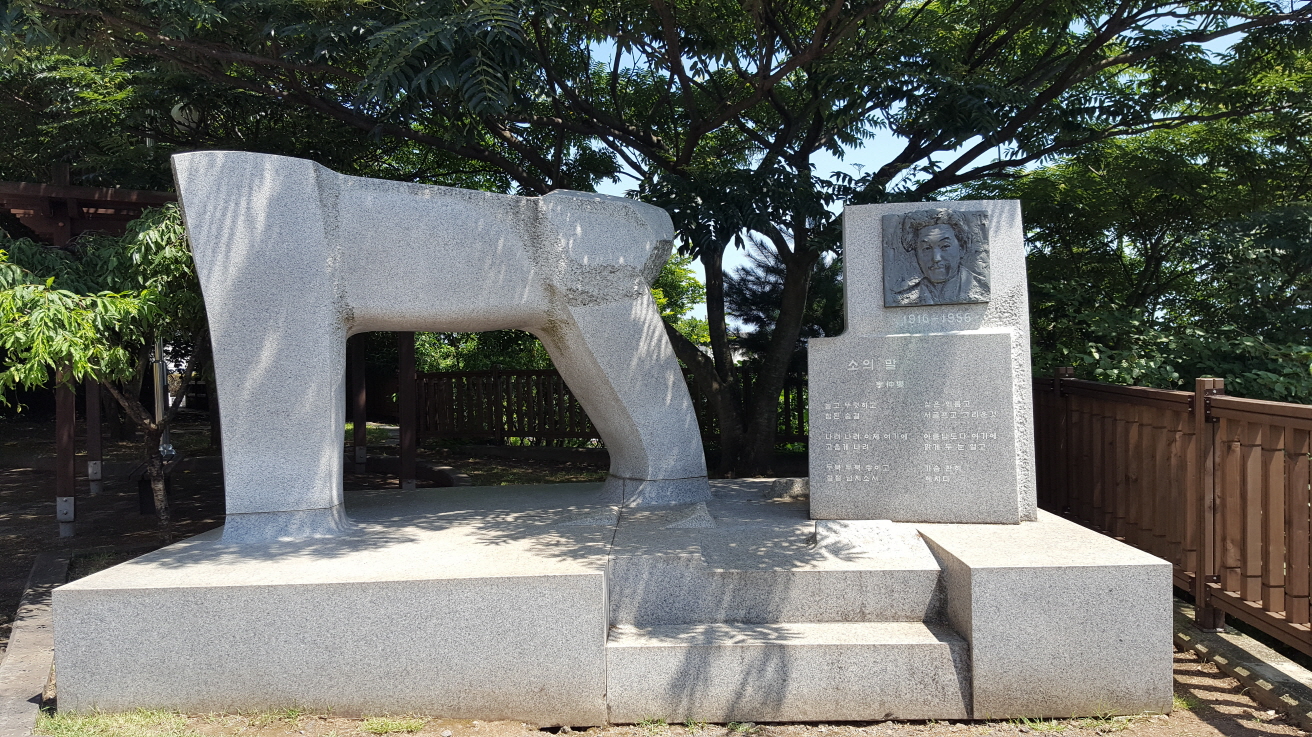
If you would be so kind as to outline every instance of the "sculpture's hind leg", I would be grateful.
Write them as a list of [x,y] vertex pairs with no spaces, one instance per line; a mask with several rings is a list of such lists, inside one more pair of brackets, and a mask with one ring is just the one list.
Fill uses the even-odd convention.
[[706,500],[710,496],[700,432],[688,392],[653,299],[645,290],[636,299],[615,301],[583,307],[568,307],[568,317],[549,322],[546,328],[537,332],[555,365],[588,414],[610,452],[611,466],[607,483],[622,503],[629,506],[692,503]]

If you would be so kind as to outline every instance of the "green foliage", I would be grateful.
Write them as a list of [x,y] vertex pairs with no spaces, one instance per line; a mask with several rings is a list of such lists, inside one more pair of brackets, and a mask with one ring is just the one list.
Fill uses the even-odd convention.
[[[931,199],[951,188],[1017,172],[1088,145],[1212,118],[1241,118],[1252,114],[1300,116],[1308,109],[1306,53],[1312,5],[1223,0],[1187,3],[1051,2],[984,0],[934,2],[744,3],[737,0],[548,0],[446,0],[400,3],[105,0],[50,5],[39,0],[0,0],[0,49],[12,60],[66,54],[72,61],[64,87],[94,92],[92,99],[54,89],[46,98],[67,101],[90,125],[62,129],[80,143],[67,151],[112,150],[101,139],[134,132],[170,146],[214,146],[305,155],[349,173],[540,194],[556,188],[588,189],[623,172],[635,177],[637,196],[669,209],[683,249],[718,270],[724,249],[759,238],[774,250],[787,275],[767,335],[782,324],[790,334],[759,354],[767,394],[776,390],[794,353],[811,269],[840,249],[836,204]],[[815,171],[817,155],[842,156],[884,130],[898,139],[900,150],[856,176]],[[714,367],[702,360],[696,346],[675,340],[681,359],[702,373],[732,371],[733,355],[719,303],[707,306]],[[724,428],[767,444],[776,420],[744,405],[722,418]],[[23,125],[22,151],[37,151],[40,125]],[[713,302],[720,303],[719,273],[707,277]],[[736,392],[732,375],[705,383]],[[78,100],[111,100],[122,91],[122,105],[92,105]],[[1157,320],[1143,294],[1138,315]],[[1224,54],[1203,48],[1235,40]],[[0,103],[21,110],[20,97]]]
[[416,333],[416,366],[420,372],[490,370],[496,368],[508,369],[545,369],[553,366],[544,346],[531,334],[517,329],[476,333]]
[[705,288],[697,278],[690,265],[696,260],[692,257],[675,254],[664,265],[651,287],[653,297],[663,318],[669,321],[677,321],[683,318],[696,306],[705,303]]
[[[768,348],[778,316],[786,270],[773,250],[761,243],[753,242],[748,253],[748,265],[737,269],[725,282],[727,311],[743,326],[737,331],[736,345],[749,356],[749,362],[758,362]],[[812,269],[807,303],[792,368],[797,371],[804,371],[805,339],[830,336],[839,335],[844,329],[844,312],[841,258],[816,261]]]
[[[130,345],[143,339],[143,326],[158,312],[153,293],[132,294],[104,291],[87,294],[59,288],[59,277],[53,274],[42,281],[36,274],[9,260],[9,253],[0,252],[0,272],[7,272],[9,285],[0,292],[0,348],[4,353],[4,367],[0,374],[0,399],[8,403],[5,393],[17,387],[29,388],[50,384],[56,371],[67,369],[63,377],[68,382],[78,381],[90,374],[117,379],[123,379],[135,369],[135,357]],[[67,264],[58,261],[55,273],[67,271]],[[14,244],[19,252],[27,249],[31,242]]]
[[6,144],[0,151],[0,179],[41,182],[49,181],[53,162],[76,162],[78,169],[77,183],[117,185],[143,189],[162,189],[172,186],[167,157],[168,147],[160,148],[139,132],[148,117],[151,93],[142,87],[141,65],[115,58],[99,65],[88,58],[23,49],[0,61],[0,117],[6,121]]
[[690,266],[694,261],[694,257],[675,254],[665,264],[651,288],[652,294],[663,319],[693,344],[699,346],[709,345],[709,326],[706,320],[688,315],[697,305],[705,304],[705,286],[697,279],[695,273]]
[[204,308],[176,206],[147,211],[121,238],[92,235],[71,252],[53,249],[27,240],[3,240],[0,252],[0,348],[5,352],[0,373],[0,398],[16,387],[29,388],[48,384],[61,369],[66,381],[80,381],[89,375],[110,381],[125,381],[137,372],[137,353],[158,335],[171,344],[194,340],[205,327]]
[[1115,383],[1180,388],[1203,376],[1225,377],[1229,394],[1285,401],[1312,401],[1312,206],[1292,203],[1308,195],[1312,156],[1288,141],[1304,133],[1302,121],[1267,118],[1196,126],[1130,140],[1104,143],[1014,181],[974,188],[969,194],[1023,199],[1030,243],[1029,267],[1035,372],[1048,375],[1055,366],[1075,365],[1078,376]]

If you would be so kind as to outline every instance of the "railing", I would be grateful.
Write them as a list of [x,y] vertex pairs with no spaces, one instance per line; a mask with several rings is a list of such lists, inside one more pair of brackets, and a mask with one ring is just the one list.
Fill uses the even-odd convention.
[[508,437],[528,437],[549,441],[565,439],[593,439],[599,436],[580,404],[554,369],[540,370],[445,372],[419,374],[419,432],[424,436],[450,438],[493,439],[503,442]]
[[1058,377],[1034,381],[1040,507],[1061,513],[1172,562],[1176,585],[1195,594],[1200,626],[1218,629],[1227,613],[1308,654],[1312,654],[1312,629],[1309,624],[1310,553],[1309,434],[1312,430],[1312,406],[1227,397],[1222,379],[1197,379],[1194,393],[1102,384],[1072,379],[1069,370],[1059,370]]
[[[538,443],[554,443],[568,439],[599,439],[599,435],[580,404],[554,369],[540,370],[501,370],[429,373],[418,375],[418,430],[427,437],[484,439],[529,438]],[[789,377],[781,394],[777,442],[782,443],[807,443],[807,398],[805,377]],[[704,441],[716,442],[719,433],[717,416],[712,402],[692,378],[690,371],[684,371]],[[744,376],[746,396],[750,402],[752,382],[750,374]]]

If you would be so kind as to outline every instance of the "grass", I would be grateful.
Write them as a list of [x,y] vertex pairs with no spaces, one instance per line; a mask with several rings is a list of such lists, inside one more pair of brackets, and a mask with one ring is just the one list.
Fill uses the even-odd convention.
[[1182,710],[1193,711],[1204,705],[1203,703],[1194,693],[1185,691],[1183,694],[1178,693],[1173,696],[1173,710]]
[[1071,726],[1068,722],[1056,720],[1034,719],[1022,717],[1011,721],[1015,725],[1025,727],[1034,732],[1061,733]]
[[305,710],[297,708],[287,708],[282,710],[250,713],[243,713],[239,715],[246,720],[249,726],[256,727],[263,727],[280,721],[295,724],[306,714]]
[[139,709],[131,712],[77,714],[61,712],[52,714],[43,712],[38,717],[34,733],[51,737],[196,737],[197,733],[187,729],[188,719],[185,715],[171,711]]
[[687,719],[684,724],[685,730],[690,733],[698,733],[704,730],[707,726],[705,722],[697,721],[691,719]]
[[426,719],[415,717],[370,717],[365,719],[360,727],[362,731],[374,734],[413,733],[422,730],[426,723]]
[[[1132,716],[1113,716],[1105,714],[1090,717],[1072,718],[1067,720],[1018,718],[1007,721],[1018,728],[1024,728],[1036,733],[1062,733],[1069,729],[1081,729],[1092,730],[1103,734],[1122,731],[1128,728],[1138,720],[1148,715]],[[1187,708],[1178,706],[1181,698],[1177,696],[1177,708]]]
[[637,723],[638,727],[643,729],[650,734],[661,734],[667,731],[668,725],[664,719],[652,718],[648,718]]
[[731,722],[726,725],[728,730],[733,733],[740,734],[748,734],[754,731],[757,726],[751,722]]

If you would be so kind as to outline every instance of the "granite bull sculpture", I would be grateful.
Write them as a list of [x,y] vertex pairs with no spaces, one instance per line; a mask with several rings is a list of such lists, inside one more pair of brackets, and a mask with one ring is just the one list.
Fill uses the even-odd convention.
[[671,252],[672,226],[664,210],[623,198],[564,191],[534,198],[343,176],[307,160],[251,153],[208,151],[175,155],[172,163],[208,316],[222,423],[227,513],[224,540],[254,541],[335,535],[348,525],[342,506],[345,341],[350,334],[371,331],[479,331],[522,328],[538,337],[610,450],[611,466],[605,489],[616,503],[633,506],[698,502],[710,496],[698,427],[689,396],[648,287]]

